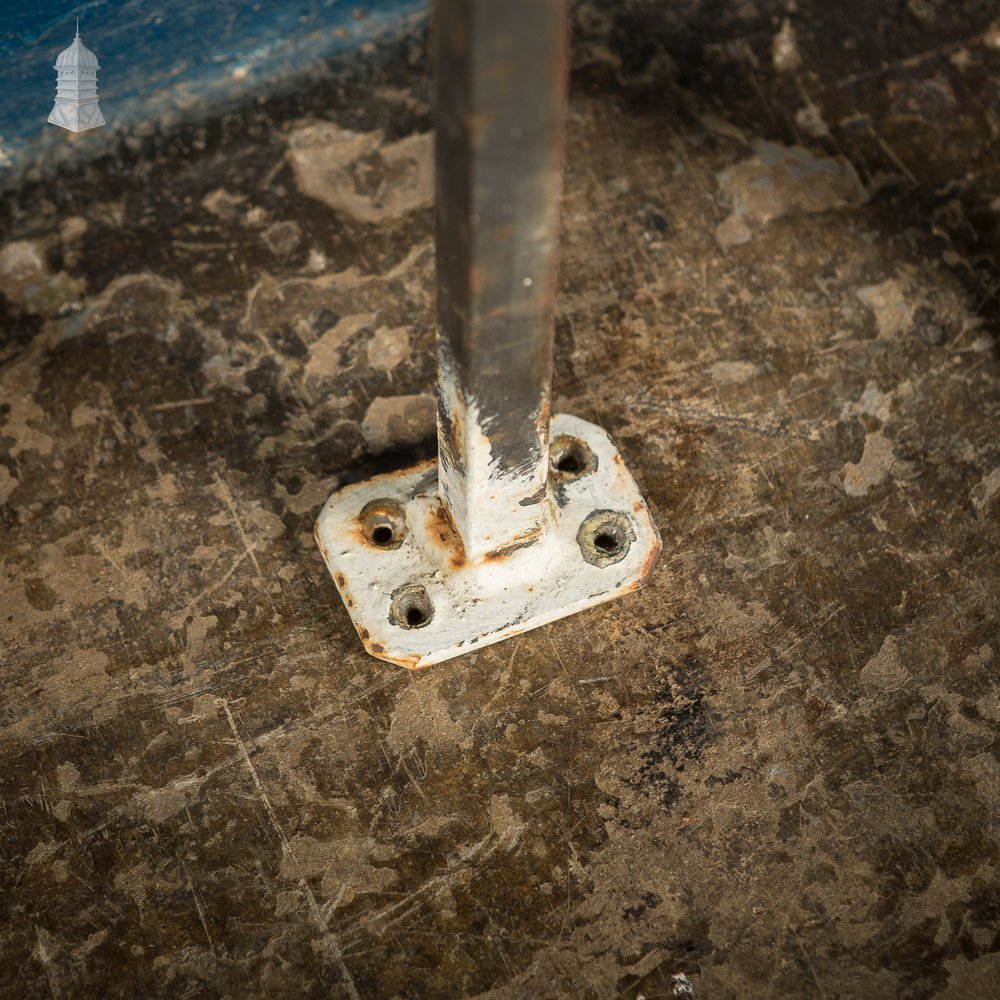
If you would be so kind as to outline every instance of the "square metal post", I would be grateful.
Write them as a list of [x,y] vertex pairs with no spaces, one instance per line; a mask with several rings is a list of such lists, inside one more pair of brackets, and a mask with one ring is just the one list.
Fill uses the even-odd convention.
[[436,0],[434,25],[437,209],[438,430],[439,460],[348,487],[329,498],[315,530],[325,560],[366,648],[375,655],[413,668],[428,665],[502,639],[628,592],[644,583],[661,547],[658,532],[619,453],[601,428],[574,417],[550,415],[559,214],[568,68],[566,0]]
[[544,530],[560,196],[566,104],[568,18],[565,0],[438,0],[434,27],[437,190],[437,315],[439,334],[439,449],[441,489],[470,558],[527,544]]

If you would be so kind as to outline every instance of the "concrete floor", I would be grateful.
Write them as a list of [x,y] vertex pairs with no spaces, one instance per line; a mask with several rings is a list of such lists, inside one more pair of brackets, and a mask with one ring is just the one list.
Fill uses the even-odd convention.
[[0,257],[0,785],[2,789],[0,997],[667,997],[995,997],[1000,976],[1000,769],[997,759],[1000,545],[998,249],[1000,245],[1000,22],[987,2],[601,3],[578,8],[558,326],[557,407],[610,429],[653,506],[665,552],[646,591],[416,675],[365,656],[311,538],[318,507],[335,486],[433,454],[433,327],[428,85],[422,36],[307,92],[142,141],[56,182],[29,181],[3,203]]

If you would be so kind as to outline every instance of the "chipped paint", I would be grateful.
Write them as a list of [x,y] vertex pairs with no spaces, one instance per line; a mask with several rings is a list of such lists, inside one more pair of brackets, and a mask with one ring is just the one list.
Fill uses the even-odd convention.
[[[419,493],[414,484],[426,482],[426,466],[389,474],[341,490],[326,503],[315,531],[330,571],[369,653],[413,669],[461,655],[468,644],[489,645],[629,592],[644,584],[660,550],[660,536],[633,480],[604,430],[573,416],[560,415],[553,419],[554,433],[586,442],[596,465],[590,474],[559,484],[560,504],[548,492],[542,504],[547,514],[547,529],[531,540],[511,543],[503,552],[466,553],[442,496],[432,487]],[[390,503],[403,508],[409,530],[398,546],[377,548],[355,529],[361,512],[387,508]],[[620,531],[626,545],[614,553],[593,547],[600,526]],[[428,609],[417,623],[406,625],[407,602],[416,595],[426,596]],[[589,549],[579,540],[586,534]]]
[[477,401],[465,399],[452,362],[443,343],[439,350],[439,439],[447,442],[440,450],[440,471],[441,489],[469,557],[478,558],[487,552],[531,541],[543,534],[550,516],[549,506],[539,500],[545,494],[547,463],[532,461],[529,455],[519,468],[508,469],[495,451],[489,432],[482,424]]

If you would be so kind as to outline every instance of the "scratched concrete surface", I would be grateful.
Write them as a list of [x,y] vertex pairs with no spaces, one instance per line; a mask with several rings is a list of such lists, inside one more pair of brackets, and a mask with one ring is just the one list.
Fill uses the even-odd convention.
[[54,184],[29,183],[2,205],[0,393],[0,784],[2,788],[0,997],[656,997],[994,997],[1000,977],[1000,770],[997,758],[1000,548],[998,248],[1000,244],[1000,22],[987,2],[707,2],[594,4],[577,9],[558,336],[557,405],[609,428],[650,500],[664,536],[664,556],[645,592],[416,675],[364,656],[311,538],[317,509],[334,486],[432,454],[432,270],[427,59],[422,35],[335,74],[315,90],[135,144]]

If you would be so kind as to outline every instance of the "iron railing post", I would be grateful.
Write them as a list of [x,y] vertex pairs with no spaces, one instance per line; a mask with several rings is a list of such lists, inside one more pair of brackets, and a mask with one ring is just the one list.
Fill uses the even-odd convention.
[[437,0],[434,13],[436,168],[437,319],[439,334],[439,459],[442,492],[470,557],[528,544],[544,530],[559,216],[566,105],[568,15],[564,0]]
[[509,637],[633,590],[645,582],[660,549],[659,532],[621,456],[603,429],[576,417],[550,414],[559,213],[568,69],[566,0],[437,0],[434,14],[437,210],[438,460],[350,486],[330,497],[317,522],[317,541],[351,618],[369,653],[409,667],[422,667]]

